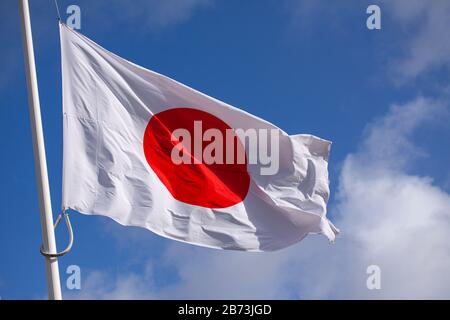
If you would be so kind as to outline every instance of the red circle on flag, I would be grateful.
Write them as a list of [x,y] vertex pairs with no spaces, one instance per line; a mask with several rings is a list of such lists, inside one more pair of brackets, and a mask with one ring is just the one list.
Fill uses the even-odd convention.
[[[241,202],[246,196],[249,189],[250,179],[247,169],[247,160],[244,147],[232,129],[222,120],[207,112],[191,108],[173,108],[161,112],[152,116],[148,123],[144,134],[143,147],[146,160],[158,177],[175,199],[193,205],[210,208],[225,208]],[[218,161],[208,164],[203,157],[205,148],[216,140],[215,138],[203,139],[205,132],[209,129],[217,129],[223,137],[221,147],[216,150],[222,149],[222,162]],[[229,138],[231,134],[234,147],[233,161],[226,161],[227,143],[227,128]],[[190,144],[173,133],[178,129],[184,129],[183,131],[190,134]],[[177,164],[173,157],[174,152],[177,155],[189,155],[183,160],[191,159]],[[212,156],[220,155],[220,152],[210,152]],[[238,154],[244,155],[239,161]]]

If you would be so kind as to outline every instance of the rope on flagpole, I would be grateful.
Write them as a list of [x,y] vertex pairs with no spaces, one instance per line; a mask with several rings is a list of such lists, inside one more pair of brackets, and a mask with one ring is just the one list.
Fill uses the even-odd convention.
[[54,0],[55,6],[56,8],[58,21],[61,21],[61,18],[59,8],[58,1],[56,0]]
[[71,225],[69,214],[64,210],[63,212],[59,214],[54,224],[54,229],[56,229],[60,222],[62,218],[63,215],[69,232],[69,242],[67,246],[64,250],[60,252],[54,253],[45,252],[43,247],[41,244],[40,252],[43,256],[48,257],[59,257],[64,255],[68,253],[71,249],[73,245],[73,239],[74,239],[72,226]]

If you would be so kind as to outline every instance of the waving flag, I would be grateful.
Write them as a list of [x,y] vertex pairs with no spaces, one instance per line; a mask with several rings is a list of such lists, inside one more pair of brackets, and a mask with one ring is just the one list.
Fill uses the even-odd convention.
[[301,240],[309,233],[323,233],[331,242],[339,232],[326,217],[326,206],[329,195],[327,164],[331,142],[309,135],[289,135],[272,124],[157,73],[143,68],[107,51],[89,39],[60,23],[62,55],[64,132],[63,207],[73,209],[85,214],[98,214],[107,216],[124,225],[140,226],[168,238],[209,247],[253,251],[266,251],[279,249]]

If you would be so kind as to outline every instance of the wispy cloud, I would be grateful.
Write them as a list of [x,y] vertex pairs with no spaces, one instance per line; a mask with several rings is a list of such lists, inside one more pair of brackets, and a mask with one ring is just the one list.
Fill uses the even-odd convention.
[[115,278],[111,278],[105,273],[94,271],[89,273],[83,282],[83,286],[81,291],[69,291],[65,292],[64,297],[66,299],[82,299],[87,300],[91,299],[110,300],[124,299],[129,300],[152,299],[156,297],[152,290],[152,281],[149,277],[152,273],[149,271],[139,275],[131,273]]
[[130,2],[126,2],[117,0],[97,2],[93,5],[87,7],[95,11],[97,16],[104,17],[100,20],[107,22],[112,20],[115,23],[131,23],[142,30],[155,31],[180,24],[190,19],[198,9],[210,7],[214,2],[214,0],[167,0],[163,1],[155,0],[137,0]]
[[[309,237],[300,244],[278,252],[262,254],[216,251],[171,242],[160,262],[176,272],[176,281],[171,284],[155,286],[155,274],[148,268],[141,274],[132,273],[120,275],[114,279],[94,273],[85,278],[81,296],[93,298],[127,298],[131,297],[237,299],[249,298],[262,299],[293,298],[450,298],[450,284],[444,279],[450,267],[450,244],[447,239],[450,228],[450,195],[435,185],[430,177],[408,174],[409,164],[422,159],[412,139],[417,131],[435,125],[437,119],[448,117],[449,105],[441,102],[422,98],[418,98],[410,103],[392,106],[390,112],[384,117],[368,126],[362,142],[357,152],[348,155],[344,162],[340,178],[337,201],[331,208],[337,216],[337,224],[344,232],[333,247],[318,237]],[[382,269],[382,290],[368,290],[366,286],[366,268],[374,263]]]
[[413,80],[422,74],[427,72],[434,71],[441,67],[450,68],[450,41],[448,41],[448,32],[450,29],[450,2],[446,0],[423,1],[421,0],[397,0],[395,1],[387,1],[384,3],[396,22],[404,29],[406,37],[405,41],[398,41],[405,46],[401,57],[393,64],[395,73],[402,80]]
[[448,109],[443,101],[428,99],[420,97],[415,100],[405,105],[401,105],[395,104],[391,106],[390,111],[385,117],[374,121],[366,127],[363,141],[360,148],[361,151],[352,157],[359,157],[358,163],[364,164],[367,160],[371,165],[371,170],[378,168],[385,169],[407,169],[409,164],[415,164],[417,158],[427,157],[427,152],[415,144],[412,137],[415,132],[423,126],[432,123],[435,125],[443,125],[442,119],[448,118]]
[[[321,1],[305,0],[286,0],[285,3],[292,18],[292,25],[302,28],[302,32],[311,31],[311,26],[317,27],[318,22],[322,25],[331,25],[336,30],[342,30],[345,20],[356,19],[361,19],[360,29],[366,28],[364,22],[366,17],[364,9],[371,4],[376,3],[381,7],[382,19],[382,28],[380,32],[384,37],[379,39],[384,61],[388,60],[388,69],[384,70],[385,66],[380,66],[380,70],[386,71],[395,84],[404,84],[412,82],[423,76],[433,73],[439,73],[444,67],[448,75],[450,64],[450,41],[448,41],[448,30],[450,30],[450,2],[446,0],[435,0],[431,1],[417,0],[388,0],[368,1],[365,7],[363,2]],[[384,41],[389,39],[391,45],[386,48]],[[349,25],[354,26],[351,22]]]

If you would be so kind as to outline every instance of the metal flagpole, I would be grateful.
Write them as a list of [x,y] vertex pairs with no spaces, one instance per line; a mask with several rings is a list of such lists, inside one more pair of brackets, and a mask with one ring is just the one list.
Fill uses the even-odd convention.
[[[43,248],[46,252],[52,253],[56,253],[56,245],[54,232],[52,211],[46,161],[45,150],[41,118],[35,63],[28,0],[19,0],[22,28],[26,75],[28,92],[29,108],[33,142],[35,166],[39,199],[41,227],[42,228]],[[45,257],[46,272],[48,288],[48,298],[54,300],[61,300],[62,298],[57,257]]]

